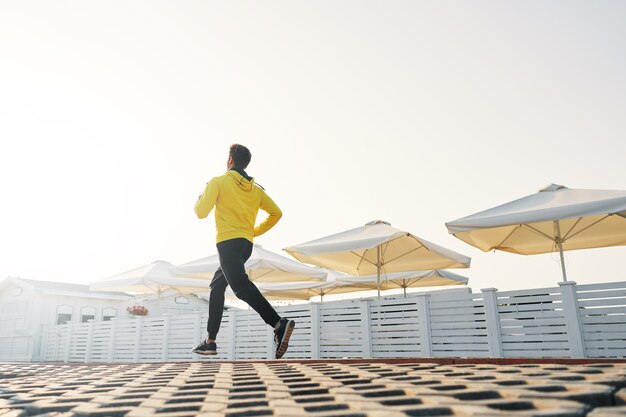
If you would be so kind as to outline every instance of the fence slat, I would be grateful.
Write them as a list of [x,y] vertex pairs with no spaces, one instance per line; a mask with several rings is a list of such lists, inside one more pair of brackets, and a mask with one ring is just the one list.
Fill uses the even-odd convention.
[[626,281],[621,281],[617,282],[603,283],[577,285],[576,287],[578,292],[591,291],[609,289],[622,288],[626,288]]

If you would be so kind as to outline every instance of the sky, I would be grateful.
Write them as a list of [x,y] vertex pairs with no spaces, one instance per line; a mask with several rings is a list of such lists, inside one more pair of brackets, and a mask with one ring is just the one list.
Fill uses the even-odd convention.
[[[256,242],[272,251],[380,220],[473,258],[471,269],[454,271],[467,276],[474,292],[487,287],[510,289],[555,286],[561,277],[558,254],[526,256],[481,251],[449,235],[443,223],[534,193],[551,182],[574,188],[626,189],[626,3],[611,1],[334,1],[90,1],[27,1],[0,1],[0,278],[11,276],[86,284],[160,259],[178,264],[215,253],[215,228],[212,215],[201,222],[192,209],[207,180],[224,173],[229,144],[241,143],[250,148],[253,158],[248,170],[284,211],[281,222]],[[566,252],[569,279],[582,283],[626,280],[622,266],[626,247]]]

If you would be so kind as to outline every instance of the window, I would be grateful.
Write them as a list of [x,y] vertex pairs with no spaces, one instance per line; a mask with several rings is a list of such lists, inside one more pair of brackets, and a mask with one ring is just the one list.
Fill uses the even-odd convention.
[[71,306],[67,305],[61,305],[57,307],[57,324],[64,324],[70,322],[72,319],[73,308]]
[[102,320],[105,321],[110,321],[111,319],[116,317],[116,309],[108,307],[106,308],[104,308],[102,312]]
[[175,298],[175,303],[180,304],[187,304],[189,303],[189,299],[187,297],[179,296]]
[[23,291],[24,290],[20,287],[15,287],[17,288],[14,288],[11,294],[11,295],[16,297],[22,295]]
[[88,322],[90,320],[94,320],[96,315],[96,309],[93,307],[86,306],[88,307],[82,307],[81,312],[81,322],[84,323]]

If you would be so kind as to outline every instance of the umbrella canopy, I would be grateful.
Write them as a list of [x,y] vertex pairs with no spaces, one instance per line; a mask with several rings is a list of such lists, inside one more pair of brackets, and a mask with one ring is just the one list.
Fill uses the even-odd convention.
[[[376,273],[379,278],[382,271],[386,273],[449,268],[467,268],[470,264],[470,258],[416,236],[410,233],[392,227],[389,223],[380,220],[370,222],[363,226],[333,235],[283,249],[300,261],[340,271],[353,275],[370,275]],[[380,298],[380,287],[377,294]]]
[[90,291],[91,290],[125,291],[137,293],[155,293],[159,294],[168,290],[174,290],[181,293],[190,293],[207,290],[208,286],[196,280],[176,277],[170,270],[174,265],[166,261],[156,261],[149,264],[89,284]]
[[349,275],[336,271],[323,268],[315,268],[324,271],[327,275],[326,280],[322,282],[300,282],[278,283],[262,283],[257,285],[266,298],[280,300],[308,300],[316,296],[320,296],[322,300],[325,295],[364,291],[368,289],[361,286],[339,280],[345,277],[349,277]]
[[[352,276],[334,271],[328,270],[328,278],[326,282],[260,283],[256,285],[266,298],[277,300],[307,300],[315,296],[324,296],[330,294],[338,294],[373,290],[377,289],[377,275],[359,276]],[[457,285],[467,285],[468,278],[448,271],[440,270],[426,270],[386,274],[382,277],[380,289],[385,290],[403,288],[406,297],[406,288]],[[233,293],[227,291],[227,296],[235,297]]]
[[[468,282],[468,278],[448,271],[440,270],[424,270],[422,271],[414,271],[385,274],[381,279],[380,286],[380,290],[388,290],[392,289],[403,288],[406,297],[406,288],[457,285],[466,285]],[[365,276],[350,276],[339,278],[340,283],[345,284],[359,285],[363,288],[372,290],[377,288],[378,275],[377,274]]]
[[[265,249],[261,245],[254,244],[251,256],[245,264],[246,271],[251,281],[264,282],[314,281],[322,281],[326,276],[326,272],[303,264]],[[218,254],[192,261],[172,268],[173,273],[181,277],[210,280],[215,272],[220,266]]]
[[[346,286],[341,292],[341,288],[337,282],[285,282],[281,283],[259,283],[257,286],[264,296],[270,300],[308,300],[312,297],[317,296],[323,296],[330,293],[336,293],[354,291],[354,289],[350,289]],[[234,295],[229,288],[227,295]]]
[[[323,296],[339,288],[337,283],[326,283],[309,281],[307,282],[300,282],[262,283],[254,283],[267,300],[308,300],[315,296]],[[233,300],[238,299],[230,287],[226,287],[225,298]],[[195,294],[208,300],[211,292],[203,292]],[[341,288],[343,292],[354,291],[362,291],[358,289],[350,289],[346,286]]]
[[[256,283],[256,285],[266,298],[272,300],[308,300],[315,296],[323,297],[330,294],[343,294],[353,292],[368,291],[376,289],[377,275],[361,276],[352,276],[327,269],[328,276],[326,282],[294,282],[272,283]],[[406,288],[454,285],[467,285],[468,278],[448,271],[438,270],[426,270],[386,274],[381,282],[381,290],[388,290],[396,288],[403,288],[406,296]],[[232,300],[237,298],[229,287],[224,295]],[[204,296],[209,297],[206,292]]]
[[498,250],[527,255],[553,252],[559,249],[564,278],[566,280],[562,251],[569,250],[626,245],[626,191],[592,190],[570,189],[560,185],[552,184],[535,194],[459,219],[445,224],[449,232],[458,238],[484,251]]
[[[283,249],[300,261],[340,271],[352,275],[367,275],[376,274],[380,268],[388,273],[450,268],[465,268],[469,267],[471,259],[465,256],[404,231],[392,227],[389,223],[381,221],[373,221],[363,226],[333,235]],[[381,248],[378,255],[377,248]]]
[[[322,300],[325,295],[362,291],[366,291],[372,289],[368,286],[357,283],[346,282],[342,281],[343,278],[348,278],[351,276],[335,271],[321,268],[317,268],[328,274],[326,280],[322,282],[314,282],[310,281],[306,282],[299,281],[293,282],[280,282],[262,283],[256,282],[255,284],[260,291],[267,299],[274,300],[308,300],[316,296],[320,296]],[[235,299],[236,297],[230,288],[227,288],[225,295],[228,298]]]

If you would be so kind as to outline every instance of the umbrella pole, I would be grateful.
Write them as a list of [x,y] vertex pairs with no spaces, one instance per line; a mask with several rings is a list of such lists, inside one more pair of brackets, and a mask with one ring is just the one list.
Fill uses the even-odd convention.
[[381,273],[380,255],[381,245],[377,246],[377,287],[378,299],[380,299],[380,271]]
[[564,263],[564,257],[562,244],[562,240],[559,221],[555,221],[554,223],[556,228],[557,236],[557,243],[559,248],[561,265],[563,277],[564,282],[567,282],[567,278],[566,271]]
[[403,279],[403,286],[404,298],[406,298],[406,293],[407,295],[406,291],[407,285],[406,280]]

